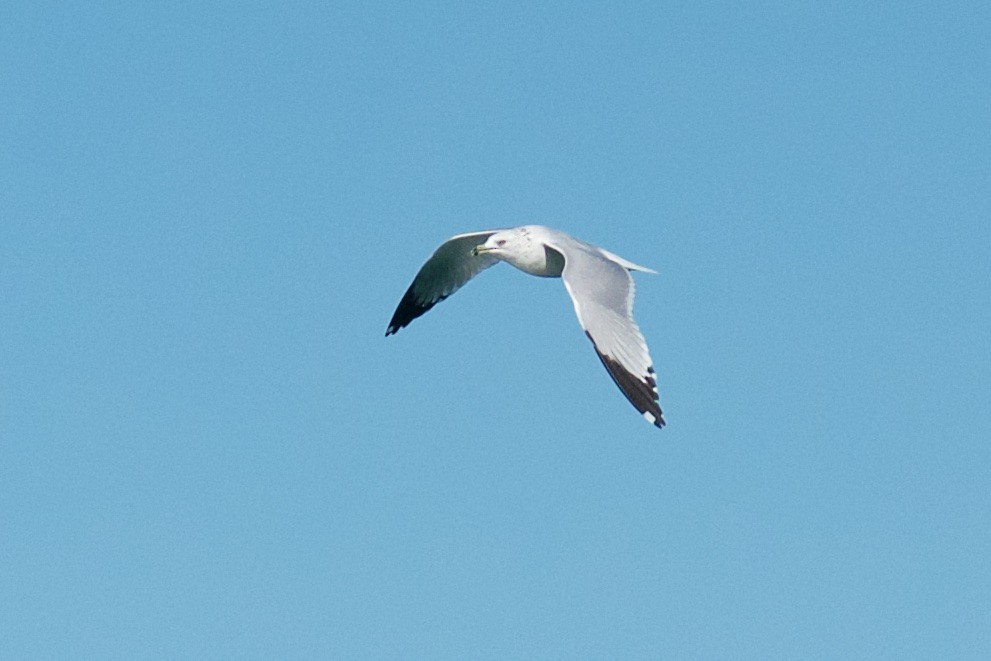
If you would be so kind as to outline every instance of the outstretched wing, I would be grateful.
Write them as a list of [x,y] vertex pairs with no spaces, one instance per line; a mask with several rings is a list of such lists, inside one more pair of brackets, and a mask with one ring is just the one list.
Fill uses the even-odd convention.
[[553,245],[566,259],[562,276],[566,288],[572,299],[580,324],[591,341],[601,361],[621,391],[646,420],[660,428],[666,424],[660,407],[655,374],[645,341],[632,315],[632,308],[635,288],[633,279],[626,267],[605,256],[595,248],[577,242],[559,248]]
[[440,246],[421,268],[400,302],[387,328],[386,336],[394,334],[456,291],[477,274],[499,261],[496,257],[485,254],[474,256],[471,249],[482,243],[499,230],[491,230],[457,235],[449,239]]

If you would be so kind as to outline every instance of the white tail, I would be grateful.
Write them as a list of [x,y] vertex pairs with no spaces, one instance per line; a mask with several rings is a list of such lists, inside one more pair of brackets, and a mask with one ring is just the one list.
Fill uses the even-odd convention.
[[611,260],[629,270],[657,274],[657,271],[649,268],[638,265],[622,258],[604,249],[600,248],[599,249],[602,253]]

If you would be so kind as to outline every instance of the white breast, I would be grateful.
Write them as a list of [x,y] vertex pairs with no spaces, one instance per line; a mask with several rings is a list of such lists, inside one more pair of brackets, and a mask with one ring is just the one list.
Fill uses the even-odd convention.
[[538,241],[528,241],[521,250],[515,250],[500,256],[518,269],[535,276],[544,277],[561,277],[564,265],[564,258],[560,253],[553,249],[548,248],[542,243]]

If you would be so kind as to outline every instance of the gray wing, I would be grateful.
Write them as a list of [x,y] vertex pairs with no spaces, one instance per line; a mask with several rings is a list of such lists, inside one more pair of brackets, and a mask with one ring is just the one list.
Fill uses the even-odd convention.
[[471,249],[484,242],[499,229],[457,235],[449,239],[440,246],[421,268],[400,302],[387,328],[386,336],[394,334],[456,291],[477,274],[499,261],[496,257],[489,255],[474,256]]
[[566,288],[572,299],[580,324],[591,341],[601,361],[621,391],[646,420],[659,428],[666,424],[658,400],[655,374],[645,341],[632,315],[632,308],[635,288],[633,278],[626,268],[605,256],[592,246],[570,245],[551,245],[565,256],[565,265],[562,276]]

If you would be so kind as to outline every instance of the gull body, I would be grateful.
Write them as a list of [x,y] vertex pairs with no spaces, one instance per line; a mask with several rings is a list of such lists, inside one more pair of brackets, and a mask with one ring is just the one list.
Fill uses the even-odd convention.
[[630,271],[655,272],[560,231],[536,224],[509,229],[481,231],[457,235],[442,244],[421,268],[398,306],[386,331],[387,336],[395,333],[454,292],[478,273],[502,260],[529,274],[540,277],[561,277],[572,300],[581,326],[593,344],[597,354],[616,384],[647,421],[661,428],[665,422],[658,400],[655,374],[645,341],[632,316],[634,285]]

